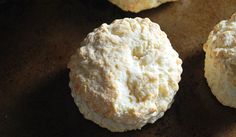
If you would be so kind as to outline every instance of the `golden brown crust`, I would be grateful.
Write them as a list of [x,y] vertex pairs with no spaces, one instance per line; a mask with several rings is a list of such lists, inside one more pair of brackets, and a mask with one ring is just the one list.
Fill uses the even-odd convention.
[[120,8],[125,11],[135,12],[135,13],[139,12],[143,10],[150,9],[156,7],[157,7],[162,4],[164,3],[174,1],[178,1],[176,0],[108,0],[112,3],[116,5]]

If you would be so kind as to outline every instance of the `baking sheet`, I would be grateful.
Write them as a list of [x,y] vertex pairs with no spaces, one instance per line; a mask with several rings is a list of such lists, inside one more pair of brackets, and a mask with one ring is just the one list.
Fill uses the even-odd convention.
[[[229,18],[236,10],[236,0],[180,0],[177,2],[165,4],[157,8],[145,11],[135,14],[122,11],[105,0],[5,0],[0,2],[0,114],[0,137],[7,137],[85,137],[99,136],[104,137],[115,136],[140,137],[236,137],[236,110],[221,105],[210,92],[203,74],[203,66],[204,54],[202,50],[202,46],[213,26],[221,20]],[[100,26],[103,22],[110,23],[116,18],[131,17],[137,17],[148,17],[153,21],[159,23],[161,27],[167,34],[173,46],[179,53],[184,62],[183,67],[184,70],[180,84],[180,88],[175,98],[175,101],[171,109],[166,112],[165,116],[153,124],[148,124],[141,130],[133,131],[122,133],[112,133],[83,118],[73,102],[68,85],[68,71],[66,67],[68,61],[72,53],[78,48],[80,43],[86,35],[96,27]]]

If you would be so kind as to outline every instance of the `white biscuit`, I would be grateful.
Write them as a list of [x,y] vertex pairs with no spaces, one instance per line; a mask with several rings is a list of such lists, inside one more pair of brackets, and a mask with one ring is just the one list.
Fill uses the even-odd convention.
[[208,84],[211,89],[212,92],[216,97],[223,105],[232,107],[236,108],[236,14],[234,14],[231,18],[230,20],[224,20],[217,24],[214,29],[210,34],[207,41],[204,45],[204,48],[203,48],[206,53],[205,62],[205,76],[207,80]]
[[80,111],[85,118],[93,121],[103,127],[115,132],[121,132],[136,129],[140,129],[147,123],[153,123],[158,119],[163,116],[165,111],[171,106],[175,94],[178,89],[178,83],[181,78],[182,68],[181,66],[182,62],[177,53],[172,47],[165,33],[160,28],[158,24],[152,22],[147,18],[144,19],[140,18],[125,18],[116,20],[109,25],[103,24],[88,35],[81,44],[81,46],[72,57],[68,65],[70,69],[70,86],[74,100]]
[[129,11],[134,12],[136,13],[141,11],[143,10],[150,9],[156,7],[157,7],[162,4],[167,2],[176,1],[178,0],[108,0],[112,3],[116,5],[120,8],[125,11]]

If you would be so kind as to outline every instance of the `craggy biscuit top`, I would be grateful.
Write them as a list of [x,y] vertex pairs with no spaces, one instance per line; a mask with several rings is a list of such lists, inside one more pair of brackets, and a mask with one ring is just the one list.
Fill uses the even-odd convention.
[[164,112],[169,108],[175,94],[178,89],[178,84],[182,70],[181,66],[182,62],[177,53],[172,47],[165,33],[161,31],[159,25],[150,21],[148,18],[143,19],[141,18],[127,18],[116,20],[109,25],[103,24],[88,35],[81,44],[81,46],[72,57],[68,65],[71,70],[70,74],[72,91],[76,95],[80,96],[90,109],[101,116],[107,119],[111,119],[116,122],[133,125],[137,125],[137,128],[141,128],[145,123],[154,121],[156,115]]
[[228,82],[229,82],[236,86],[236,14],[234,14],[231,18],[230,20],[225,20],[216,25],[214,29],[210,34],[207,42],[204,46],[204,50],[214,61],[214,67],[218,67],[222,72],[227,73],[228,78]]
[[224,105],[236,108],[236,14],[235,14],[228,20],[224,20],[217,24],[213,30],[210,34],[206,43],[205,43],[203,48],[206,53],[205,66],[205,77],[207,78],[208,84],[210,87],[212,92],[220,102]]

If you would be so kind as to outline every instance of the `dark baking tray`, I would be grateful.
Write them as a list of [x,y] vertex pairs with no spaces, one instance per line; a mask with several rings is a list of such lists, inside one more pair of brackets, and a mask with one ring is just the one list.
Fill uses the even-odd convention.
[[[0,108],[0,137],[99,137],[120,136],[133,137],[236,137],[236,110],[231,108],[222,106],[211,93],[204,77],[203,71],[204,54],[202,47],[214,25],[223,19],[229,18],[236,10],[236,0],[180,0],[177,2],[165,4],[157,8],[145,11],[135,14],[122,11],[118,8],[105,0],[0,0]],[[165,116],[153,124],[148,124],[141,130],[133,131],[122,133],[112,133],[83,118],[73,102],[68,85],[68,70],[66,66],[71,54],[78,48],[80,43],[86,35],[96,27],[100,26],[104,22],[109,23],[116,18],[131,17],[137,17],[135,16],[148,17],[153,21],[159,23],[161,27],[167,34],[172,43],[173,47],[179,52],[180,56],[183,60],[183,72],[179,90],[176,96],[173,106],[166,112]]]

